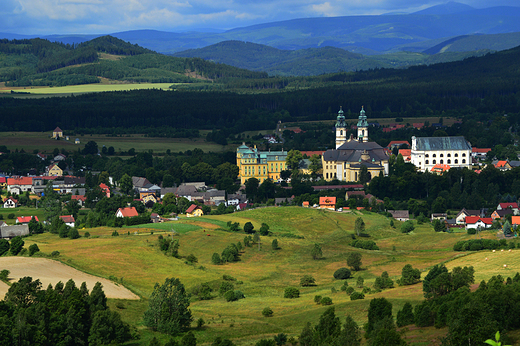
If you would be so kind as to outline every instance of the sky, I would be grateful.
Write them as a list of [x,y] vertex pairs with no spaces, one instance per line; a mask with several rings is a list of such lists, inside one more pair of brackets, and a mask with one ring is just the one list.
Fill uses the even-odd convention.
[[[9,33],[31,35],[70,34],[106,34],[131,30],[149,29],[173,32],[198,31],[202,29],[211,29],[224,30],[257,24],[298,18],[385,14],[391,12],[412,12],[447,2],[431,0],[0,0],[0,33]],[[458,0],[477,9],[495,6],[520,6],[518,0]]]

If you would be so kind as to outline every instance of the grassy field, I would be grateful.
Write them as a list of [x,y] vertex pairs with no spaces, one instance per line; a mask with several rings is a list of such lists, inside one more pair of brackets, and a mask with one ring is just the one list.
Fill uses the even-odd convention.
[[[205,152],[222,152],[231,149],[226,146],[219,145],[215,143],[207,142],[203,138],[190,139],[145,137],[144,135],[127,135],[124,137],[111,137],[104,135],[97,135],[71,136],[69,141],[65,140],[56,140],[51,138],[52,133],[48,132],[0,132],[0,145],[5,145],[9,150],[13,151],[16,149],[31,153],[35,150],[46,153],[52,153],[55,148],[59,149],[63,148],[68,151],[76,151],[78,147],[82,149],[88,141],[95,141],[100,148],[104,145],[107,147],[113,146],[116,152],[123,151],[127,151],[133,147],[137,152],[153,150],[156,153],[164,153],[169,149],[173,152],[192,150],[196,148],[200,148]],[[80,144],[73,144],[76,138],[80,138]]]
[[[313,302],[315,294],[332,298],[337,315],[342,319],[349,313],[360,325],[366,322],[368,305],[372,298],[385,297],[393,303],[394,315],[406,302],[417,303],[423,299],[421,284],[391,289],[375,294],[368,294],[365,300],[353,301],[340,289],[342,282],[334,279],[332,274],[340,267],[346,267],[346,256],[353,251],[362,252],[362,270],[347,281],[354,286],[357,277],[364,277],[365,286],[371,287],[376,277],[386,270],[394,280],[399,279],[402,267],[408,262],[425,273],[431,266],[443,262],[449,267],[471,265],[475,267],[477,280],[488,279],[497,272],[509,277],[520,270],[520,260],[513,258],[518,252],[494,253],[486,251],[468,255],[452,251],[453,243],[473,237],[463,233],[435,233],[430,225],[418,225],[415,231],[407,235],[399,232],[399,221],[393,229],[389,219],[373,213],[357,214],[341,213],[295,207],[270,207],[226,215],[186,219],[159,224],[118,229],[119,237],[110,236],[115,229],[104,227],[89,230],[91,239],[82,238],[75,240],[61,239],[51,233],[26,238],[26,247],[35,241],[43,253],[59,251],[62,262],[89,273],[116,280],[144,298],[140,301],[123,301],[118,308],[124,319],[139,328],[142,338],[139,344],[146,345],[154,334],[163,342],[168,339],[141,326],[142,315],[147,306],[147,298],[151,293],[156,282],[162,283],[166,277],[178,277],[189,290],[200,283],[207,282],[217,288],[225,273],[236,278],[235,288],[243,292],[247,298],[230,304],[220,297],[206,301],[192,300],[191,309],[195,320],[201,317],[207,322],[204,330],[194,330],[200,344],[209,344],[218,336],[229,338],[239,345],[252,345],[260,338],[270,337],[282,332],[292,336],[298,336],[306,322],[316,323],[326,308]],[[222,265],[211,265],[211,254],[221,252],[228,244],[243,241],[245,233],[233,233],[222,230],[227,221],[238,222],[242,225],[250,220],[257,230],[262,222],[269,223],[273,236],[261,238],[261,244],[244,249],[239,262]],[[360,215],[364,218],[367,231],[380,248],[378,252],[349,247],[355,219]],[[158,249],[157,235],[168,236],[173,228],[180,243],[179,252],[182,258],[192,253],[199,259],[196,265],[185,264],[185,260],[168,257]],[[414,345],[434,345],[446,333],[446,329],[412,328],[405,332],[405,337]],[[316,279],[317,287],[300,287],[301,295],[299,299],[283,299],[283,291],[288,286],[298,287],[300,278],[307,273]],[[320,260],[311,260],[310,251],[316,242],[322,246],[324,258]],[[268,306],[275,312],[271,319],[261,316],[262,309]],[[271,241],[278,238],[281,250],[272,250]],[[502,269],[506,255],[508,268]],[[116,301],[109,301],[115,309]]]
[[[40,221],[46,220],[44,217],[45,211],[42,207],[38,209],[25,207],[18,207],[16,208],[0,208],[0,212],[1,220],[5,222],[10,225],[14,225],[17,217],[24,216],[37,216]],[[9,214],[14,214],[14,218],[10,219],[8,218]]]
[[[47,95],[51,94],[54,95],[59,94],[64,95],[102,92],[123,91],[137,90],[154,89],[169,90],[169,87],[173,85],[179,85],[182,83],[137,83],[115,84],[95,83],[97,84],[74,85],[59,87],[3,87],[0,89],[0,93],[12,93],[10,91],[28,93],[32,95]],[[21,96],[25,94],[18,94]]]

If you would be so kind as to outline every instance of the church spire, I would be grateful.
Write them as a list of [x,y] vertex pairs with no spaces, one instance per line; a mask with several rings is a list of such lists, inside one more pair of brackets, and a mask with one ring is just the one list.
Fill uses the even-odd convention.
[[368,123],[367,118],[365,114],[364,106],[362,106],[358,120],[357,126],[358,132],[358,141],[361,142],[367,142],[368,140]]
[[341,105],[338,113],[337,120],[336,125],[335,123],[336,133],[336,149],[340,146],[344,144],[346,142],[347,134],[347,125],[345,119],[344,113],[342,109]]

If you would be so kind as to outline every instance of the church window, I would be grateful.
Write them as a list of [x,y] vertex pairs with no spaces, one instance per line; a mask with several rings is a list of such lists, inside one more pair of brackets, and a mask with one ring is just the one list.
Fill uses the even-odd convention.
[[462,157],[466,157],[466,154],[464,153],[462,153]]
[[429,154],[425,154],[425,157],[428,158],[429,156]]
[[455,153],[454,156],[457,157],[458,157],[458,153]]
[[463,158],[462,163],[465,164],[466,162],[465,158],[464,160]]
[[447,157],[451,157],[451,154],[449,153],[448,152]]
[[436,157],[436,154],[433,154],[432,157]]
[[443,164],[444,163],[442,159],[440,160],[440,164]]
[[447,161],[447,164],[451,164],[451,160],[449,158]]
[[455,159],[454,162],[456,164],[458,164],[458,159]]
[[443,157],[443,154],[441,152],[440,157]]
[[326,177],[328,180],[329,177],[329,173],[326,173]]
[[436,164],[436,160],[433,160],[432,163],[435,164]]
[[344,135],[343,134],[343,131],[341,129],[340,131],[340,136]]
[[429,164],[429,160],[425,160],[425,164]]
[[357,178],[358,174],[359,173],[355,172],[355,181],[359,180],[358,179],[358,176]]

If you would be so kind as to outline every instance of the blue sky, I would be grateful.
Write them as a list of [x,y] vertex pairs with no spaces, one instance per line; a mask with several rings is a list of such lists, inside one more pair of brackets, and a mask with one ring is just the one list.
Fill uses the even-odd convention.
[[[448,1],[404,0],[0,0],[0,32],[36,35],[59,34],[104,34],[130,30],[149,29],[177,32],[209,28],[222,30],[262,23],[296,18],[359,15],[373,15],[391,12],[412,12],[443,3]],[[520,6],[519,0],[460,0],[459,2],[478,8],[494,6]]]

